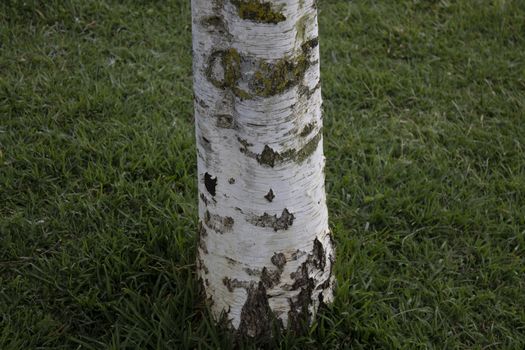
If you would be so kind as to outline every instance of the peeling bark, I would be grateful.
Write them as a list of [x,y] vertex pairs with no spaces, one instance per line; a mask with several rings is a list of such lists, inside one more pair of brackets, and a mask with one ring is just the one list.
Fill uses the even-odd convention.
[[192,0],[195,110],[199,182],[199,228],[197,268],[215,317],[224,316],[230,326],[243,336],[262,337],[271,336],[273,322],[297,333],[306,330],[321,304],[332,301],[334,280],[332,274],[334,251],[329,229],[324,184],[324,170],[317,12],[314,0]]

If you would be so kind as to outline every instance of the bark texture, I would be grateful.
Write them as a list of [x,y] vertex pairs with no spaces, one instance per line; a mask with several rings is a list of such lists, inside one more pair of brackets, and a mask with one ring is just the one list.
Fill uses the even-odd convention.
[[299,332],[313,319],[319,306],[332,300],[334,250],[329,228],[325,195],[318,37],[316,0],[192,0],[195,111],[199,183],[199,216],[198,273],[204,284],[212,310],[219,320],[222,314],[240,334],[255,337],[270,335],[274,324]]

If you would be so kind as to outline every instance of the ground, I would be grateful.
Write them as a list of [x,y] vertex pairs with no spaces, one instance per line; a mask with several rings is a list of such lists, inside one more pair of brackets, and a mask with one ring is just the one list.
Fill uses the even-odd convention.
[[[337,248],[337,287],[335,303],[324,311],[307,338],[277,337],[271,346],[285,348],[386,348],[523,349],[525,345],[525,53],[525,2],[521,0],[399,1],[319,0],[328,201]],[[0,3],[0,349],[230,348],[234,339],[210,321],[194,271],[197,223],[196,162],[192,115],[190,10],[188,1],[8,0]]]

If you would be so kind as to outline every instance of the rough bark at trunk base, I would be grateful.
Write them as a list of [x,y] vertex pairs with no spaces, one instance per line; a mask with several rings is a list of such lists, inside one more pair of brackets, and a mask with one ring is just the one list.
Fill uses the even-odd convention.
[[243,335],[259,337],[271,336],[272,324],[298,332],[311,322],[320,305],[332,301],[334,248],[329,229],[324,184],[324,163],[322,135],[321,96],[319,78],[319,56],[316,0],[192,0],[195,111],[199,183],[199,216],[198,273],[203,282],[214,316],[225,315],[231,327]]

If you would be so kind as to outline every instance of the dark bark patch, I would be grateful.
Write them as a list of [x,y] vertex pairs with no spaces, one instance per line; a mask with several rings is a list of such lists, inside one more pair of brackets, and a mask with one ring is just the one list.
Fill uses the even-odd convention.
[[243,19],[261,23],[267,23],[276,24],[287,19],[283,14],[274,10],[270,2],[266,2],[259,0],[231,0],[231,3],[237,7],[239,17]]
[[198,231],[199,237],[205,237],[207,236],[207,232],[202,223],[202,221],[199,221],[198,224]]
[[272,167],[274,167],[276,162],[280,159],[280,157],[279,153],[275,151],[270,147],[266,144],[263,150],[263,152],[259,155],[257,155],[257,161],[262,165],[266,165]]
[[233,292],[235,288],[243,288],[248,289],[252,282],[244,281],[240,281],[236,279],[233,279],[233,280],[228,277],[224,277],[222,281],[223,283],[227,288],[229,292]]
[[269,289],[273,288],[275,285],[279,284],[281,277],[282,271],[278,270],[276,271],[272,271],[264,267],[261,273],[261,280],[266,288]]
[[301,137],[305,137],[309,135],[314,129],[316,124],[314,123],[316,122],[311,122],[306,125],[300,133],[300,134]]
[[204,148],[202,149],[206,150],[208,152],[213,152],[213,149],[211,143],[206,137],[202,136],[201,137],[201,142],[198,143]]
[[[317,149],[319,143],[322,137],[322,129],[317,134],[310,139],[302,148],[298,150],[294,149],[290,149],[286,150],[281,153],[277,152],[267,145],[266,144],[262,152],[262,153],[255,156],[258,163],[264,166],[268,166],[273,168],[276,164],[285,162],[289,161],[293,161],[301,163],[310,157]],[[244,151],[246,152],[242,152],[249,155],[252,153]]]
[[232,280],[230,278],[226,277],[224,277],[222,281],[225,286],[227,287],[228,291],[232,292],[234,291],[234,287],[232,285]]
[[211,142],[206,137],[202,136],[196,140],[198,140],[198,142],[199,146],[207,153],[209,154],[213,152],[213,148]]
[[319,131],[311,140],[307,142],[305,146],[298,151],[297,151],[295,159],[297,162],[301,163],[309,157],[317,150],[320,139],[321,141],[322,135],[322,131]]
[[256,226],[263,227],[272,227],[275,231],[288,229],[292,225],[295,218],[293,214],[289,212],[286,207],[282,212],[281,216],[277,218],[277,215],[271,215],[265,212],[263,215],[252,218],[251,223]]
[[275,197],[275,196],[272,189],[268,190],[270,191],[263,197],[266,199],[270,202],[272,202]]
[[256,157],[256,154],[250,150],[249,151],[249,147],[253,146],[253,144],[244,139],[238,137],[237,139],[242,146],[239,151],[249,157],[254,158]]
[[195,102],[203,108],[207,108],[209,107],[203,100],[198,98],[198,97],[195,96],[194,98]]
[[274,316],[268,302],[268,297],[263,282],[256,283],[258,284],[253,283],[247,290],[248,295],[245,303],[241,311],[241,319],[238,331],[241,335],[252,337],[259,339],[270,338],[272,334],[272,323],[274,319]]
[[300,290],[299,294],[294,298],[289,298],[290,309],[288,315],[288,326],[290,330],[296,334],[303,334],[307,331],[311,316],[309,309],[312,302],[312,295],[314,287],[314,280],[308,276],[308,260],[300,266],[296,272],[291,274],[291,276],[294,280],[294,284],[292,286],[292,290]]
[[306,100],[310,99],[313,94],[318,90],[320,89],[321,85],[320,81],[318,81],[316,85],[311,89],[309,89],[306,85],[302,85],[302,84],[299,86],[298,91],[299,96],[300,96]]
[[207,236],[207,232],[206,230],[202,224],[203,223],[199,221],[198,227],[198,231],[197,242],[199,247],[202,251],[204,254],[208,254],[208,252],[205,240],[203,239]]
[[226,230],[231,230],[234,224],[234,219],[231,217],[224,217],[223,220],[223,224]]
[[228,181],[229,184],[235,184],[235,179],[234,178],[230,178]]
[[237,139],[241,145],[242,145],[244,149],[246,149],[252,146],[253,146],[253,144],[248,142],[246,139],[243,139],[239,137],[237,137]]
[[315,37],[304,42],[301,46],[301,48],[304,54],[309,54],[313,48],[314,48],[319,45],[319,42],[318,37]]
[[302,251],[298,249],[291,255],[292,260],[296,260],[305,255],[307,253],[304,251]]
[[228,264],[233,265],[235,265],[239,263],[238,261],[229,257],[225,257],[226,261],[227,259]]
[[292,286],[292,290],[297,290],[306,285],[308,282],[309,277],[308,276],[308,265],[309,261],[308,260],[303,263],[297,268],[296,272],[291,272],[290,277],[294,282]]
[[326,258],[324,248],[321,242],[316,238],[314,241],[313,252],[313,265],[317,268],[323,271],[326,263]]
[[207,209],[204,216],[204,223],[211,229],[221,234],[232,231],[234,223],[234,219],[231,217],[223,217],[219,215],[211,214]]
[[200,257],[201,256],[197,256],[197,262],[196,264],[197,270],[202,270],[206,273],[204,274],[209,274],[209,270],[206,266],[203,261]]
[[205,27],[211,32],[216,32],[221,33],[224,35],[230,36],[229,31],[225,22],[222,17],[223,16],[218,16],[214,15],[212,16],[208,16],[201,19],[200,23]]
[[201,249],[204,254],[208,254],[208,247],[206,246],[206,242],[203,238],[199,239],[199,248],[201,248]]
[[233,129],[235,125],[235,122],[233,116],[225,114],[219,114],[221,115],[216,115],[216,123],[217,127],[227,129]]
[[203,202],[206,205],[204,206],[208,206],[209,202],[205,195],[202,193],[200,193],[200,197]]
[[328,277],[328,278],[316,287],[316,290],[323,290],[327,289],[330,285],[331,281],[331,276]]
[[244,267],[244,271],[250,276],[259,276],[261,275],[261,271],[257,269],[245,268]]
[[201,24],[203,24],[205,26],[218,26],[222,24],[223,22],[223,21],[222,17],[218,16],[208,16],[201,19]]
[[216,196],[217,177],[213,178],[210,174],[206,172],[204,176],[204,180],[205,186],[208,192],[213,196]]
[[285,255],[282,253],[276,253],[272,256],[271,260],[272,264],[279,268],[281,270],[282,270],[287,261]]

